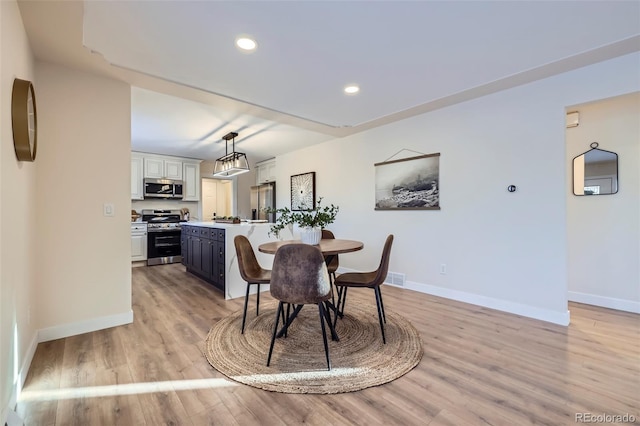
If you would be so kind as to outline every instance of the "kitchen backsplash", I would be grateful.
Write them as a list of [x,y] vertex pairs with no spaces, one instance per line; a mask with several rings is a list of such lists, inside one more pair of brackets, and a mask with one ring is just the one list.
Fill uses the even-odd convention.
[[142,209],[147,209],[178,210],[185,208],[189,210],[190,214],[190,220],[199,220],[198,215],[199,202],[195,201],[191,202],[175,200],[164,200],[161,199],[157,200],[131,200],[131,209],[136,210],[139,214]]

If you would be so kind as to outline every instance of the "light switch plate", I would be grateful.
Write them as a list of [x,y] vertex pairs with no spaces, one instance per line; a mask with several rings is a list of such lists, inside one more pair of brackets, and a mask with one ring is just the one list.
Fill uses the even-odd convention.
[[574,111],[572,112],[568,112],[566,115],[566,126],[567,128],[576,127],[579,125],[579,113],[578,111]]

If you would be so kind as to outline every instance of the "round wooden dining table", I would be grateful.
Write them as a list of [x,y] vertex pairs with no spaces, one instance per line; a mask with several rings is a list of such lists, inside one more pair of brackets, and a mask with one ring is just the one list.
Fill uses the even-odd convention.
[[[319,245],[317,246],[325,257],[345,253],[358,251],[363,249],[363,243],[359,241],[342,239],[321,239]],[[274,241],[261,244],[257,249],[261,252],[269,254],[275,254],[278,248],[288,244],[301,243],[301,240],[285,240],[283,241]]]

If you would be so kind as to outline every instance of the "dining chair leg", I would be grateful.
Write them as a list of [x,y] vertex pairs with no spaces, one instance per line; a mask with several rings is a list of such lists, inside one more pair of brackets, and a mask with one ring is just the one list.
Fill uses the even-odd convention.
[[339,338],[336,331],[331,318],[331,312],[332,308],[329,305],[329,301],[325,301],[324,304],[324,312],[326,321],[331,333],[332,339],[334,341],[339,341]]
[[260,297],[260,283],[257,283],[257,301],[256,312],[256,316],[259,316]]
[[336,326],[338,317],[343,318],[344,316],[344,307],[346,298],[347,288],[348,287],[342,286],[339,288],[338,295],[338,300],[335,311],[336,313],[333,325],[335,329]]
[[336,286],[338,297],[337,304],[334,304],[334,314],[335,312],[333,324],[334,330],[336,326],[338,318],[340,315],[340,306],[342,295],[342,294],[344,287],[338,287]]
[[327,338],[326,332],[325,325],[326,316],[323,302],[318,303],[320,320],[323,338],[325,353],[327,362],[327,366],[329,371],[331,370],[331,366]]
[[[286,315],[287,320],[290,316],[292,304],[288,303],[287,302]],[[286,339],[287,335],[288,329],[285,328],[284,336]],[[284,321],[283,326],[286,325],[286,321]],[[293,306],[295,310],[295,305],[293,305]]]
[[340,287],[336,285],[334,285],[335,289],[335,291],[337,294],[337,304],[336,302],[332,300],[333,305],[334,304],[336,314],[337,313],[339,313],[339,308],[340,306],[343,289],[345,287]]
[[304,306],[304,304],[300,304],[296,306],[294,304],[294,309],[293,314],[292,312],[290,316],[287,316],[287,321],[284,327],[277,333],[277,337],[287,336],[288,328],[293,322],[299,313],[300,311]]
[[274,323],[274,328],[271,341],[268,357],[267,364],[267,366],[269,366],[276,337],[277,330],[278,328],[279,318],[283,308],[283,302],[279,302]]
[[247,309],[248,308],[249,292],[251,283],[247,283],[246,294],[244,304],[243,319],[242,323],[241,334],[243,334],[245,326]]
[[[329,274],[330,279],[331,295],[332,299],[332,303],[334,307],[336,306],[335,299],[335,293],[336,292],[338,291],[336,286],[334,286],[333,281],[332,279],[331,281],[331,274]],[[334,293],[334,289],[336,291]]]
[[381,304],[381,295],[377,292],[379,291],[375,291],[377,307],[379,319],[380,326],[383,340],[383,344],[386,344],[385,330],[384,329],[383,316]]
[[342,315],[344,315],[344,311],[346,299],[348,287],[343,287],[342,296],[342,306],[340,307],[340,311]]
[[383,318],[385,325],[386,323],[386,317],[383,300],[380,286],[378,286],[377,285],[376,290],[378,293],[380,299],[380,303],[382,310]]
[[332,323],[330,315],[331,309],[329,306],[329,302],[327,301],[321,303],[325,304],[324,305],[324,310],[325,318],[327,321]]
[[[281,310],[281,314],[280,317],[282,320],[282,325],[284,326],[286,324],[286,320],[284,308]],[[289,306],[289,305],[287,302],[287,311]]]

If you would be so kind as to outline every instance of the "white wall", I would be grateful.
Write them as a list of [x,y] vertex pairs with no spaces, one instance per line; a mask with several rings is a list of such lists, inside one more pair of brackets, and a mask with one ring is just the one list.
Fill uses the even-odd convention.
[[[406,287],[562,324],[568,323],[567,294],[566,168],[570,166],[565,153],[565,106],[639,90],[640,55],[633,54],[412,118],[359,134],[277,157],[278,206],[289,206],[290,175],[316,171],[317,194],[341,208],[336,222],[331,228],[338,237],[362,240],[366,244],[363,251],[341,256],[341,265],[355,270],[370,270],[377,266],[384,239],[388,233],[396,234],[389,271],[406,274]],[[440,211],[374,211],[374,163],[383,162],[402,149],[426,153],[440,152]],[[506,190],[511,183],[519,187],[514,194]],[[439,273],[442,263],[447,265],[446,276]],[[417,155],[405,150],[404,156]]]
[[571,159],[590,149],[590,143],[596,141],[600,149],[617,152],[619,168],[619,192],[612,195],[577,197],[572,194],[571,188],[567,188],[569,300],[640,313],[640,92],[571,107],[571,111],[580,111],[580,126],[566,129],[566,149],[568,162],[567,179],[571,182]]
[[[39,135],[37,186],[37,218],[34,224],[37,234],[37,296],[32,307],[41,341],[131,322],[130,169],[130,86],[124,83],[48,63],[37,63],[36,74],[38,85]],[[104,217],[103,203],[114,204],[115,217]]]
[[0,1],[0,8],[0,158],[0,424],[4,424],[9,409],[14,407],[17,390],[23,383],[31,356],[29,352],[36,335],[34,325],[29,316],[28,308],[34,293],[35,279],[35,267],[38,263],[36,244],[37,231],[34,226],[36,218],[36,175],[41,157],[39,152],[35,163],[17,161],[14,150],[11,120],[11,96],[14,77],[34,81],[37,104],[39,108],[39,87],[35,78],[34,63],[18,7],[15,1]]

